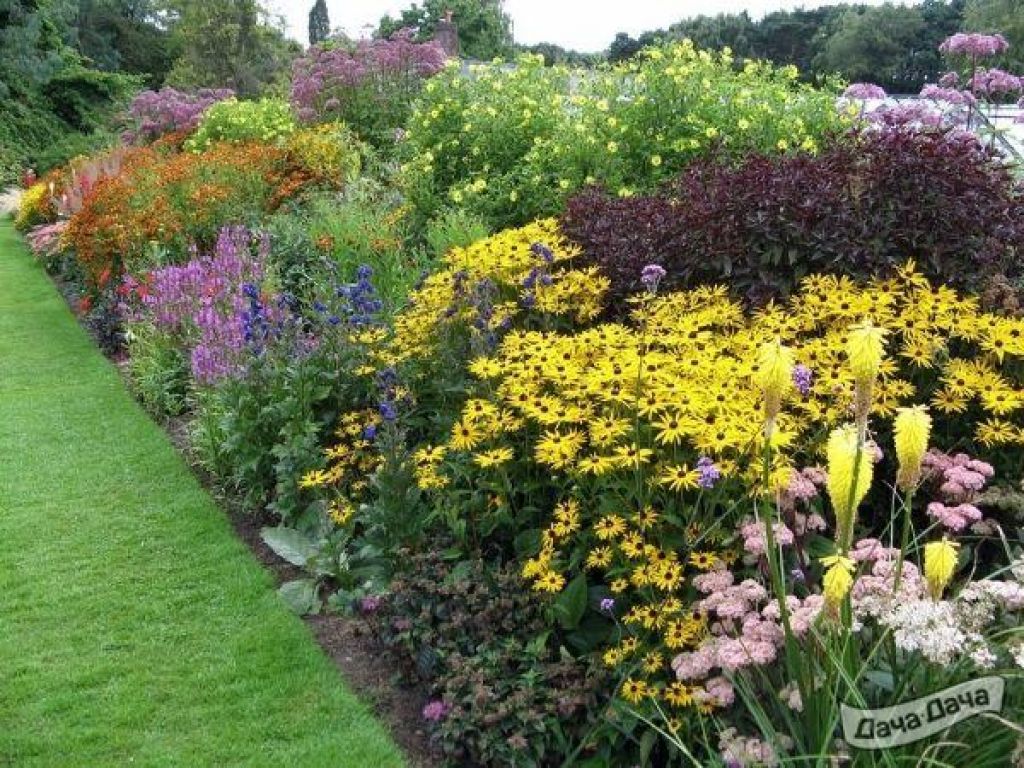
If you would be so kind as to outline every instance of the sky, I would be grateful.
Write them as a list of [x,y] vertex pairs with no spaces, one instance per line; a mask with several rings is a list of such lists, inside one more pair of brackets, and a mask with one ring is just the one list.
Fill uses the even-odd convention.
[[[754,19],[781,8],[812,7],[823,3],[809,0],[505,0],[505,9],[513,20],[515,41],[526,45],[551,41],[566,48],[587,52],[606,49],[619,31],[635,36],[643,32],[664,27],[683,19],[699,15],[747,11]],[[382,16],[388,13],[394,16],[412,4],[411,0],[327,0],[332,28],[340,28],[351,37],[366,36],[374,29]],[[289,35],[305,44],[307,38],[307,14],[314,0],[269,0],[268,4],[287,19]],[[877,0],[866,0],[871,5]]]

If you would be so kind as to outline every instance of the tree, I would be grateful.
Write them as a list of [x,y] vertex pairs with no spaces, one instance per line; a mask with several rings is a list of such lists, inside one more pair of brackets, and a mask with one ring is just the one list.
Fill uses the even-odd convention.
[[309,12],[308,21],[308,33],[310,46],[314,46],[326,40],[330,34],[330,24],[328,10],[325,0],[317,0]]
[[419,41],[432,40],[438,23],[450,11],[458,29],[459,41],[462,54],[468,58],[482,60],[508,56],[513,51],[512,21],[504,10],[502,0],[424,0],[422,5],[415,3],[396,19],[389,15],[382,17],[376,36],[386,38],[403,28],[413,28]]
[[626,60],[632,57],[642,49],[643,44],[626,33],[619,32],[609,47],[607,57],[610,62],[617,62]]
[[964,13],[964,28],[969,31],[1003,34],[1009,43],[1009,48],[997,63],[1016,71],[1024,70],[1024,0],[969,0]]
[[929,74],[926,61],[932,60],[932,50],[936,46],[925,38],[925,21],[918,7],[886,5],[849,10],[845,12],[835,33],[828,38],[824,48],[814,61],[814,67],[820,71],[839,72],[846,80],[874,82],[890,91],[902,93],[915,92],[920,89]]
[[275,23],[259,0],[173,0],[172,35],[181,53],[167,79],[168,84],[185,88],[210,87],[230,87],[243,97],[259,95],[283,77],[300,49],[299,44],[286,40],[280,20]]

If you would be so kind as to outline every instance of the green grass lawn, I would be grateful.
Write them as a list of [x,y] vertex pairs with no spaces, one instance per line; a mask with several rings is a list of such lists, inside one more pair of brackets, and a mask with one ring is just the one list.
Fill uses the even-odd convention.
[[384,768],[405,763],[384,729],[350,692],[305,627],[277,598],[271,577],[255,561],[161,431],[126,393],[118,376],[75,321],[42,269],[32,260],[7,220],[0,222],[0,544],[0,766],[342,766]]

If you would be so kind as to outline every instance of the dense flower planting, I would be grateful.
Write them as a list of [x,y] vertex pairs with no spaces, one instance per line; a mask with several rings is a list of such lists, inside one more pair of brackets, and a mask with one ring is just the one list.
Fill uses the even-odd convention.
[[545,68],[541,57],[524,57],[514,69],[495,65],[477,66],[468,79],[453,69],[428,83],[405,139],[411,154],[408,181],[412,204],[423,213],[452,202],[484,215],[496,226],[524,223],[537,216],[555,214],[566,196],[588,183],[600,183],[623,196],[649,189],[678,172],[688,162],[718,149],[734,157],[757,150],[764,152],[815,151],[829,133],[839,130],[850,116],[837,114],[832,94],[798,85],[795,71],[750,61],[738,68],[728,51],[713,56],[686,41],[648,51],[641,60],[573,78],[565,68]]
[[[67,282],[90,290],[79,310],[125,353],[131,386],[149,410],[185,420],[193,455],[228,494],[280,524],[263,530],[264,542],[304,572],[279,592],[296,612],[351,612],[421,696],[420,713],[438,764],[531,767],[861,765],[997,766],[1024,752],[1024,493],[1024,321],[1020,314],[1021,188],[1005,158],[925,103],[866,108],[886,95],[870,83],[816,89],[798,83],[795,72],[673,42],[617,66],[578,73],[527,56],[516,65],[445,66],[438,49],[399,39],[315,47],[296,64],[291,103],[234,101],[148,96],[135,108],[152,142],[80,161],[30,187],[21,217],[36,253]],[[877,750],[862,749],[841,722],[840,706],[886,709],[987,675],[1006,681],[1000,717],[975,716],[930,737]],[[970,80],[947,77],[927,94],[969,113],[980,99],[1007,98],[1012,80],[977,63],[1001,45],[995,36],[951,38],[945,49],[970,60]]]
[[446,55],[436,42],[416,43],[407,30],[390,38],[359,41],[350,47],[343,45],[314,46],[294,63],[291,102],[301,121],[341,120],[352,125],[368,140],[381,144],[394,143],[397,131],[404,127],[414,98],[425,80],[441,71],[445,67]]
[[203,113],[195,132],[185,143],[185,148],[191,151],[200,151],[208,149],[215,143],[228,142],[237,144],[258,141],[266,143],[277,143],[294,132],[296,125],[290,106],[284,100],[267,98],[256,101],[238,101],[233,98],[227,98],[212,105]]
[[128,118],[133,126],[124,132],[123,139],[128,144],[147,143],[170,133],[195,130],[203,114],[209,107],[234,95],[230,89],[202,89],[193,94],[185,93],[169,86],[157,91],[149,90],[143,91],[134,98],[128,110]]

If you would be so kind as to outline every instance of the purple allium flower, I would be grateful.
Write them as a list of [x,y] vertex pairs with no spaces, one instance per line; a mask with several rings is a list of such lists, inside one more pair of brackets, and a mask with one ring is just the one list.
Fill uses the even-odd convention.
[[795,387],[802,396],[808,395],[811,388],[813,374],[810,368],[802,364],[798,364],[794,366],[792,373],[792,380]]
[[714,486],[721,477],[721,470],[716,466],[711,458],[704,456],[698,460],[696,467],[699,473],[698,484],[701,488],[710,489]]
[[372,441],[375,439],[377,432],[377,427],[373,424],[369,424],[364,428],[363,433],[363,437],[368,441]]
[[876,84],[861,82],[850,84],[843,92],[842,96],[849,99],[880,100],[887,98],[887,94],[885,90]]
[[642,269],[641,276],[641,282],[649,292],[653,294],[657,292],[660,281],[664,278],[667,273],[663,267],[657,264],[648,264]]
[[609,597],[605,597],[600,602],[600,609],[602,613],[612,614],[614,610],[615,606],[615,600]]
[[440,722],[448,713],[451,707],[441,700],[433,700],[425,705],[422,710],[422,716],[427,720],[433,722]]
[[384,420],[388,422],[394,422],[397,418],[397,411],[393,402],[389,401],[383,401],[379,407],[379,413]]

